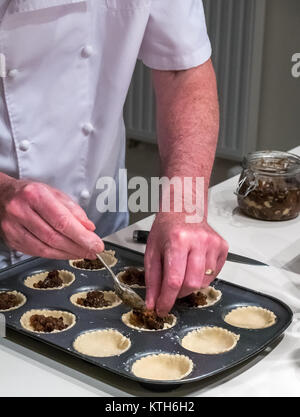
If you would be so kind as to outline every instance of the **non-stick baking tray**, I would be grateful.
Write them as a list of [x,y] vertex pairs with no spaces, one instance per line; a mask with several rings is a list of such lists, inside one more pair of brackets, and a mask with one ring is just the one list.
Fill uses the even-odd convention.
[[[278,299],[217,279],[212,285],[223,293],[221,300],[213,306],[201,309],[194,308],[184,309],[175,306],[172,312],[177,318],[177,324],[172,328],[167,330],[155,332],[140,331],[127,327],[121,320],[122,314],[130,310],[124,305],[109,309],[96,311],[78,308],[70,302],[71,295],[78,292],[96,289],[104,290],[113,289],[112,280],[106,270],[96,271],[85,271],[72,268],[67,261],[61,261],[38,258],[32,258],[0,271],[0,291],[16,290],[24,294],[27,298],[27,303],[19,309],[4,313],[8,328],[60,349],[78,358],[115,373],[139,382],[150,389],[162,390],[174,388],[178,385],[202,380],[227,370],[253,357],[270,345],[282,335],[292,321],[293,314],[290,308]],[[194,362],[193,372],[180,381],[156,381],[138,378],[131,372],[131,367],[134,361],[146,355],[157,353],[174,353],[186,355]],[[83,355],[75,351],[73,347],[74,340],[83,332],[108,328],[116,329],[131,340],[131,348],[119,356],[104,358],[94,358]],[[240,335],[240,340],[236,347],[229,352],[218,355],[204,355],[191,352],[181,346],[180,341],[187,332],[203,326],[218,326]],[[27,331],[20,325],[20,318],[29,309],[46,309],[71,311],[76,317],[77,321],[75,326],[70,329],[60,333],[50,334],[38,334]],[[253,305],[262,307],[274,312],[277,317],[276,325],[263,330],[248,330],[233,327],[224,322],[224,316],[235,307]],[[40,291],[27,288],[24,284],[25,278],[31,274],[54,269],[64,269],[72,271],[77,278],[72,285],[61,290]],[[115,250],[118,262],[113,268],[116,274],[127,266],[143,266],[143,254],[117,245],[106,243],[106,249]],[[145,295],[145,290],[137,289],[141,295]]]

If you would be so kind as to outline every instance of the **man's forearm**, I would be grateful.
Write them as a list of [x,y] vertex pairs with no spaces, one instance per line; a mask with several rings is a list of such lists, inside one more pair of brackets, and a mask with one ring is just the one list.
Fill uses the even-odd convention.
[[170,178],[175,176],[184,177],[204,177],[205,193],[207,193],[212,168],[214,160],[219,128],[219,109],[215,74],[211,62],[211,60],[199,67],[184,71],[153,71],[153,76],[157,101],[157,121],[159,149],[162,165],[162,174]]
[[[201,194],[198,201],[198,188],[187,190],[193,198],[196,190],[196,197],[190,206],[186,207],[186,188],[184,184],[184,195],[176,195],[176,186],[173,190],[174,211],[168,212],[160,211],[156,217],[149,236],[145,256],[145,276],[147,288],[147,308],[156,310],[162,318],[170,311],[177,298],[185,297],[200,288],[206,288],[219,273],[227,257],[228,245],[207,223],[207,198]],[[192,177],[196,186],[196,177],[204,177],[205,191],[207,193],[216,148],[219,126],[219,113],[215,75],[210,61],[199,67],[185,71],[173,72],[154,71],[154,81],[157,99],[158,121],[158,141],[163,170],[162,174],[170,178],[179,177],[179,186],[182,190],[182,178]],[[180,199],[184,201],[184,210],[175,210],[175,203]],[[162,208],[169,190],[162,191]],[[188,219],[187,213],[192,214]]]

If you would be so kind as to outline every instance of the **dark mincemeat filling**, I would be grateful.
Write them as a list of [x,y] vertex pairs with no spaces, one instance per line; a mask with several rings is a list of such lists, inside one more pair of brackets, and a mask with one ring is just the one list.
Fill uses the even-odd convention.
[[238,191],[238,202],[241,209],[244,213],[252,217],[264,220],[287,220],[297,217],[300,210],[300,186],[299,177],[296,173],[300,166],[288,158],[261,158],[252,162],[249,169],[243,171],[240,177],[240,187]]
[[145,274],[144,270],[140,270],[136,268],[132,267],[131,268],[127,268],[125,272],[122,275],[121,281],[126,284],[129,285],[134,285],[145,286]]
[[30,317],[30,323],[34,331],[41,332],[50,333],[56,330],[60,331],[65,330],[65,329],[70,326],[64,324],[63,317],[57,318],[51,316],[47,317],[43,315],[39,315],[37,314]]
[[104,267],[103,263],[98,259],[92,260],[86,259],[82,259],[84,260],[77,261],[73,263],[75,267],[83,269],[89,269],[91,270],[100,269]]
[[130,320],[130,324],[136,327],[138,327],[150,330],[160,330],[164,328],[165,323],[172,324],[173,320],[173,319],[170,315],[166,317],[162,318],[157,315],[156,312],[152,311],[137,311],[133,310],[131,314]]
[[57,288],[62,286],[63,285],[63,281],[59,276],[59,272],[56,270],[52,270],[54,271],[50,271],[45,279],[33,284],[34,288],[44,289],[53,288]]
[[177,300],[177,302],[181,305],[185,307],[194,307],[203,306],[207,305],[207,296],[199,291],[197,293],[193,293],[187,296]]
[[0,293],[0,310],[7,310],[17,306],[19,303],[17,296],[14,294],[13,294],[5,292],[4,293]]
[[88,292],[86,298],[78,298],[76,302],[80,305],[85,307],[98,308],[110,306],[112,303],[104,299],[104,293],[101,291],[90,291],[92,292]]
[[259,179],[255,188],[247,195],[247,190],[252,186],[247,178],[239,191],[238,201],[241,209],[247,214],[253,217],[265,220],[280,220],[296,218],[300,210],[300,185],[295,182],[281,179],[281,178],[265,180]]

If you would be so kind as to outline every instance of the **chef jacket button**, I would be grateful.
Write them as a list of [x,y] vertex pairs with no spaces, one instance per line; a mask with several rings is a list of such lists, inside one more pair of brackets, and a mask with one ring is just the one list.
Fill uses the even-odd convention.
[[83,123],[82,130],[85,135],[87,135],[91,134],[94,130],[94,128],[92,124],[90,123],[85,123],[84,125]]
[[82,48],[81,53],[82,57],[87,58],[88,58],[92,55],[93,51],[93,49],[91,45],[87,45]]
[[86,189],[82,190],[82,191],[80,195],[82,199],[86,200],[90,198],[90,192]]
[[16,258],[21,258],[23,255],[23,253],[19,251],[14,251],[14,254]]
[[13,69],[9,70],[7,74],[8,76],[8,77],[12,78],[16,78],[18,76],[19,72],[17,69]]
[[19,146],[19,149],[22,151],[27,151],[29,149],[30,145],[29,141],[28,140],[25,140],[21,141],[21,142]]

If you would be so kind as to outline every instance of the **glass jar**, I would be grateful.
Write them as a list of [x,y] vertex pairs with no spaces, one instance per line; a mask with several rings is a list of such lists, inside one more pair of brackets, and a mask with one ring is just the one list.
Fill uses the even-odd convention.
[[278,221],[293,219],[297,217],[300,211],[300,157],[291,153],[276,151],[260,151],[249,154],[243,161],[243,168],[236,193],[240,209],[247,215],[261,220]]

